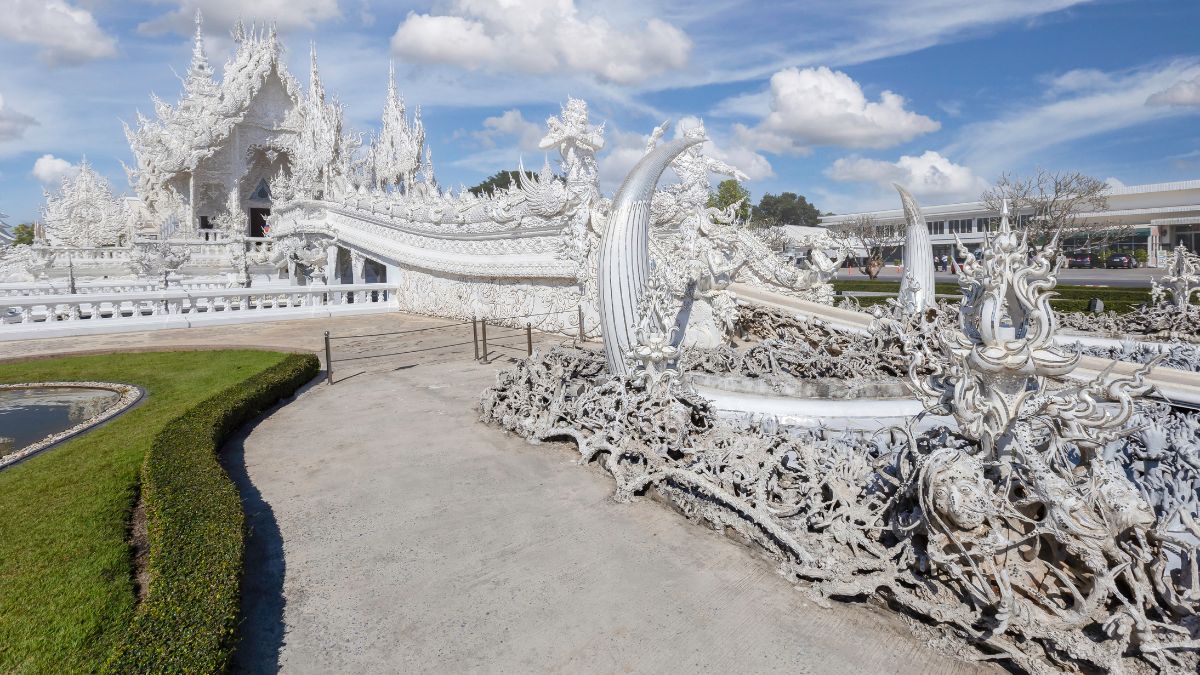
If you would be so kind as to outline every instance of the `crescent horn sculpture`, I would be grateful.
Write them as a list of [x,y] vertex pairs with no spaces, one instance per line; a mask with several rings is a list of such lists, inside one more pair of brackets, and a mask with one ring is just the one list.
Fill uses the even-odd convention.
[[660,176],[676,157],[692,145],[704,142],[706,138],[682,138],[661,144],[645,155],[625,178],[614,199],[611,220],[601,239],[598,268],[600,321],[608,369],[611,374],[626,376],[629,369],[624,357],[635,342],[635,331],[639,321],[639,304],[649,273],[649,229],[651,201]]
[[935,307],[935,281],[931,240],[926,221],[914,197],[900,185],[893,183],[900,196],[907,225],[902,263],[904,272],[899,291],[899,303],[908,311],[916,312]]

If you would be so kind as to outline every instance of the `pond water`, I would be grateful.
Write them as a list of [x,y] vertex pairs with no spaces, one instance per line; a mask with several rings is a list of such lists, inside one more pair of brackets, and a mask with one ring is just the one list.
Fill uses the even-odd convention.
[[23,448],[48,436],[68,429],[98,414],[119,401],[121,397],[120,393],[104,389],[68,387],[32,387],[15,389],[0,389],[0,457]]

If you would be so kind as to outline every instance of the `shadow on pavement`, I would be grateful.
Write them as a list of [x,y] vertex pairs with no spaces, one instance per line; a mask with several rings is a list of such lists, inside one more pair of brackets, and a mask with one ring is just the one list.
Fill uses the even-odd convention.
[[286,570],[281,533],[273,510],[248,475],[245,459],[245,440],[261,420],[324,380],[324,371],[319,376],[305,385],[292,397],[281,402],[244,427],[225,444],[220,455],[221,463],[239,491],[246,524],[244,572],[241,593],[241,619],[238,629],[238,641],[230,668],[231,672],[252,673],[274,673],[279,671],[279,658],[284,640],[284,601],[283,588]]

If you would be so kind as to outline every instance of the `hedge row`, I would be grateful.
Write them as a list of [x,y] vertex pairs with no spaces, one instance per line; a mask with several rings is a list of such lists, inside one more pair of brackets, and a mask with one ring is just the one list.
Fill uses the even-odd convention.
[[186,672],[211,673],[224,671],[233,648],[240,603],[240,585],[243,561],[243,514],[238,492],[217,461],[217,453],[224,439],[232,432],[316,376],[320,366],[316,356],[296,354],[205,401],[167,424],[154,440],[143,464],[141,489],[147,516],[149,590],[123,642],[113,652],[103,670],[116,673],[145,672]]

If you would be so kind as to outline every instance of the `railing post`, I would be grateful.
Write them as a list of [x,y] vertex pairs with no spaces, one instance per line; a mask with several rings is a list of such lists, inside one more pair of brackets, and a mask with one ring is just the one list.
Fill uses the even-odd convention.
[[325,352],[327,377],[326,375],[327,384],[333,385],[333,372],[329,331],[324,331],[324,342]]
[[481,361],[485,364],[489,363],[488,356],[487,336],[486,327],[486,319],[481,319],[482,352],[482,357]]
[[582,306],[581,304],[577,306],[578,330],[578,339],[581,343],[586,341],[586,336],[584,322],[584,316]]
[[532,334],[531,323],[527,322],[526,328],[527,348],[527,356],[532,356]]
[[479,353],[478,332],[478,319],[472,317],[472,324],[474,360],[478,361],[480,357]]

